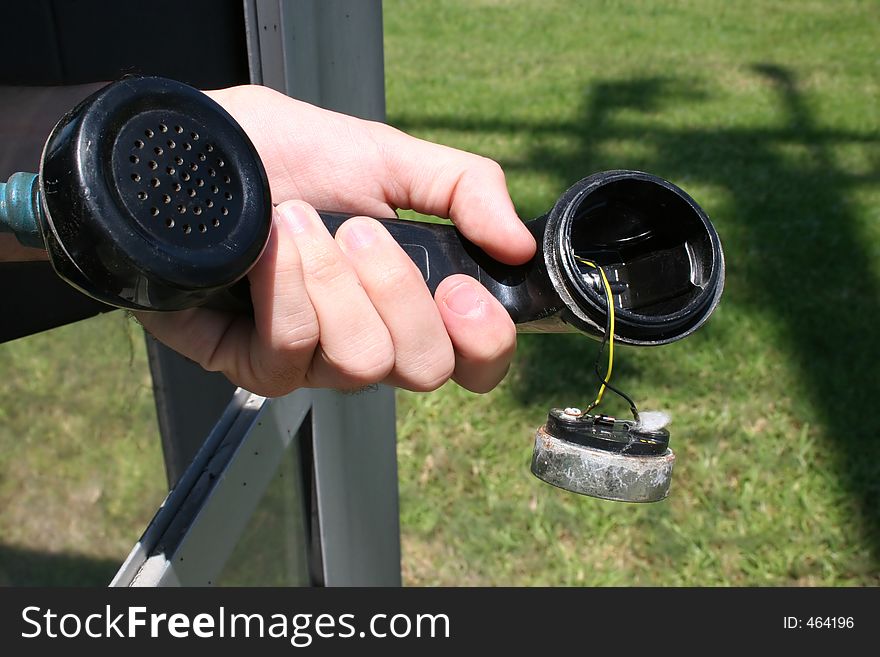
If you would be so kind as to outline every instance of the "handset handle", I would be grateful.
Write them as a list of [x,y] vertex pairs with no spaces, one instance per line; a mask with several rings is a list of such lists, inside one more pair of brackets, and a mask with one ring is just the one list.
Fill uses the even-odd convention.
[[[516,266],[499,263],[470,241],[453,225],[380,217],[379,221],[417,266],[430,292],[434,294],[440,282],[452,274],[466,274],[477,280],[501,302],[521,331],[533,328],[536,322],[554,315],[560,311],[562,303],[547,275],[542,254],[538,252],[529,262]],[[320,211],[319,215],[332,236],[351,215]],[[544,217],[525,223],[540,244],[546,222]],[[576,330],[558,322],[552,322],[561,330]]]

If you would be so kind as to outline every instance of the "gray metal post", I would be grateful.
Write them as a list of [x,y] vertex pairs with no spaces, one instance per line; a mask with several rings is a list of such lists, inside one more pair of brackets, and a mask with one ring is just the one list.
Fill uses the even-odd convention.
[[385,121],[384,68],[381,0],[245,0],[245,7],[252,82],[265,85],[316,105],[362,118]]
[[[329,391],[314,392],[312,418],[314,479],[324,583],[328,585],[400,585],[400,556],[394,390],[381,386],[377,390],[359,395],[343,395]],[[374,0],[244,0],[252,80],[319,106],[372,120],[385,120],[381,1]]]

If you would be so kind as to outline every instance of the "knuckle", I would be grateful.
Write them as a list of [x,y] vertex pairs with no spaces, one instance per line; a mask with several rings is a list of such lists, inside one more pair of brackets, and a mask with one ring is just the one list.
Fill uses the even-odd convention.
[[449,349],[445,349],[439,354],[436,350],[429,354],[422,367],[414,370],[408,377],[408,388],[416,392],[430,392],[438,389],[452,377],[455,369],[455,357],[450,345]]
[[344,354],[339,354],[334,357],[328,355],[329,360],[336,371],[346,380],[356,385],[366,385],[382,381],[393,371],[395,363],[395,352],[390,338],[386,335],[385,339],[373,340],[371,344],[352,350]]
[[270,351],[283,355],[292,353],[313,352],[319,342],[320,334],[319,326],[314,312],[310,306],[296,311],[284,319],[282,328],[272,328],[267,346]]
[[500,164],[494,160],[483,156],[479,156],[479,167],[482,173],[488,177],[497,179],[503,181],[505,180],[505,174]]
[[328,249],[319,249],[309,255],[307,264],[304,268],[306,276],[315,282],[325,286],[333,286],[342,280],[345,275],[346,270],[337,254]]
[[335,285],[338,281],[343,280],[350,269],[347,259],[334,239],[327,233],[325,228],[321,226],[301,240],[296,240],[296,246],[299,251],[303,277],[306,281],[323,285]]
[[250,391],[261,396],[271,398],[275,398],[284,396],[300,387],[297,380],[280,379],[270,381],[261,381]]
[[252,378],[256,383],[252,392],[268,397],[277,397],[285,395],[302,385],[306,373],[303,363],[308,363],[308,359],[301,362],[290,358],[284,359],[271,356],[257,359],[251,363]]
[[[386,258],[386,265],[373,273],[373,284],[371,288],[371,298],[390,299],[399,299],[401,289],[417,289],[414,284],[423,285],[422,277],[411,260],[402,252],[393,255],[400,257]],[[401,250],[396,245],[394,249]]]

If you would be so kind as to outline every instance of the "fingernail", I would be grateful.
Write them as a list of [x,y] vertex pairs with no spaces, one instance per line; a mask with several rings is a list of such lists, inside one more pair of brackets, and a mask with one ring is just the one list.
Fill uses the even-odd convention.
[[474,315],[480,312],[483,301],[479,293],[473,284],[464,282],[457,285],[450,290],[444,298],[444,302],[447,307],[455,313],[464,316]]
[[361,221],[356,221],[345,227],[343,238],[346,246],[352,249],[361,249],[367,247],[376,240],[376,233],[372,226]]
[[312,222],[312,220],[305,209],[297,205],[291,204],[280,208],[282,214],[287,220],[292,229],[296,233],[302,233],[308,230]]

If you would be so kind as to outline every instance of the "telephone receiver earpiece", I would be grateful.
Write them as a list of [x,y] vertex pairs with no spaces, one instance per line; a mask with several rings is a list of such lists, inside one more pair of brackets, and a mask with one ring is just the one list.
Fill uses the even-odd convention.
[[[21,241],[44,245],[57,275],[86,294],[110,305],[137,310],[170,311],[203,305],[247,312],[249,301],[246,274],[260,256],[270,233],[272,206],[267,175],[253,143],[232,117],[206,94],[184,84],[155,76],[119,80],[98,91],[64,116],[50,134],[42,155],[39,174],[15,174],[0,192],[0,224],[15,231]],[[418,267],[432,293],[443,278],[454,273],[467,273],[480,281],[501,302],[521,331],[580,331],[601,338],[606,326],[606,295],[598,271],[583,262],[599,264],[608,278],[615,305],[615,340],[642,346],[667,343],[688,335],[705,322],[719,302],[724,280],[724,260],[718,234],[704,211],[680,187],[646,172],[618,170],[595,173],[576,183],[563,194],[547,214],[526,223],[538,242],[538,254],[527,264],[512,267],[493,260],[450,225],[390,219],[379,219]],[[332,234],[350,215],[320,212]]]

